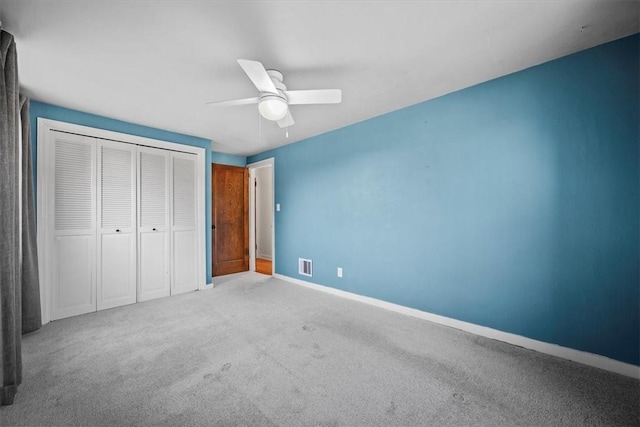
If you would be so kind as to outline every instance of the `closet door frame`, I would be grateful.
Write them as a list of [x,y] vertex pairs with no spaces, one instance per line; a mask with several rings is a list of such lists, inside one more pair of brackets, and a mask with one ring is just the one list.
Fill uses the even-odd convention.
[[197,210],[196,214],[197,234],[197,264],[198,290],[210,288],[207,284],[206,271],[206,241],[205,188],[206,152],[204,148],[190,146],[79,125],[48,119],[38,118],[37,149],[37,234],[41,307],[43,325],[51,321],[51,282],[53,278],[54,250],[51,237],[53,231],[47,219],[53,216],[53,199],[54,193],[49,176],[54,173],[53,152],[54,135],[52,131],[58,131],[81,135],[93,138],[103,139],[143,146],[189,153],[196,155],[197,178],[196,185],[196,199]]

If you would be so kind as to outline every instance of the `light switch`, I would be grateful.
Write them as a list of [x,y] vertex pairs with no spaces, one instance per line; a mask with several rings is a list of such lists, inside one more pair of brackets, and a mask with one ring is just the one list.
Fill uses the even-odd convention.
[[278,202],[276,205],[276,211],[278,211],[279,213],[280,209],[280,205]]

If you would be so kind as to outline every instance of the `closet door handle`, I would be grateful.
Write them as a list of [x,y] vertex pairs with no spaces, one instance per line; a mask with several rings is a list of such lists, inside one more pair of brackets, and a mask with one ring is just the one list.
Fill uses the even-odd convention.
[[115,231],[119,233],[120,231],[120,229],[116,229]]
[[153,228],[152,231],[156,231],[156,228]]

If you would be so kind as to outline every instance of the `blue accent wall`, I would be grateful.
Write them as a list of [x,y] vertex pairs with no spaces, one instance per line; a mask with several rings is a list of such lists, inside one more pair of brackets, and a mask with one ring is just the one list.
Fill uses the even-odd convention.
[[212,156],[211,161],[212,163],[233,166],[245,167],[247,163],[246,162],[246,157],[235,155],[228,154],[224,153],[212,152]]
[[[154,139],[197,147],[204,148],[206,153],[205,164],[210,165],[212,157],[211,140],[171,132],[108,118],[31,100],[30,104],[31,138],[34,166],[36,165],[37,153],[37,118],[43,118],[96,128]],[[206,230],[211,230],[211,168],[207,167],[205,171],[205,224]],[[211,233],[206,231],[206,278],[208,283],[212,282],[211,259]],[[34,167],[34,175],[36,168]]]
[[[339,289],[639,365],[640,361],[640,249],[639,36],[634,35],[341,129],[247,158],[248,163],[275,157],[275,197],[282,210],[276,213],[276,272]],[[313,279],[298,275],[298,257],[314,260]],[[344,278],[337,278],[336,267],[344,268]]]

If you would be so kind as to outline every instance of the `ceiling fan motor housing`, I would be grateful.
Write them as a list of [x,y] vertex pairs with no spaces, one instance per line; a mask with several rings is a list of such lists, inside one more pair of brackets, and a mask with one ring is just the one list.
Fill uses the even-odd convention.
[[274,85],[278,93],[266,92],[260,92],[258,108],[262,116],[270,120],[276,121],[280,120],[286,116],[288,109],[288,100],[285,93],[286,87],[282,81],[283,79],[283,74],[276,70],[266,70]]
[[261,101],[264,97],[272,96],[276,96],[282,98],[286,102],[288,102],[285,92],[287,89],[286,85],[283,82],[283,74],[277,70],[270,69],[266,70],[273,83],[276,88],[278,93],[276,94],[269,92],[260,92],[260,97]]
[[276,121],[280,120],[286,116],[288,109],[288,100],[284,91],[286,91],[286,86],[282,83],[283,77],[282,73],[276,70],[266,70],[274,85],[278,93],[266,92],[260,92],[258,108],[262,116],[270,120]]

